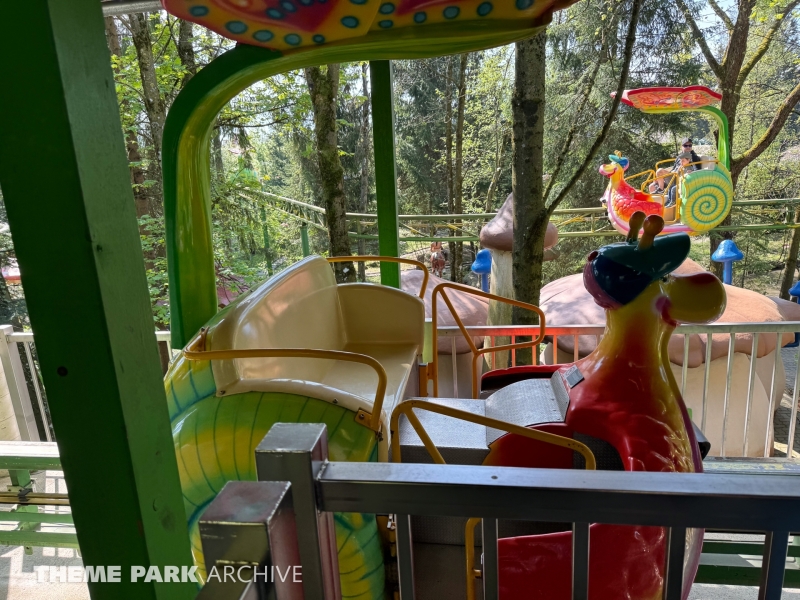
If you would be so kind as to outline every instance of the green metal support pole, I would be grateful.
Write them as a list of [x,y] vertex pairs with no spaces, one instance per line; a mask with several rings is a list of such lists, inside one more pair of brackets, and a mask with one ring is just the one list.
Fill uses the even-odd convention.
[[301,245],[303,257],[307,257],[311,254],[310,247],[308,229],[307,223],[302,223],[300,227],[301,235]]
[[34,333],[82,557],[87,566],[120,566],[120,582],[88,583],[93,600],[187,599],[197,594],[196,583],[131,583],[131,566],[188,566],[192,564],[185,514],[163,384],[118,107],[100,3],[96,0],[30,0],[4,4],[0,28],[0,72],[0,179]]
[[266,218],[266,211],[262,208],[260,212],[260,215],[262,223],[264,250],[268,274],[271,278],[273,274],[273,268],[271,256],[270,239],[268,225]]
[[[370,61],[370,78],[376,186],[379,254],[383,256],[399,256],[399,211],[397,197],[394,132],[393,79],[391,62],[387,60]],[[400,288],[400,272],[399,265],[395,263],[381,263],[381,284]]]

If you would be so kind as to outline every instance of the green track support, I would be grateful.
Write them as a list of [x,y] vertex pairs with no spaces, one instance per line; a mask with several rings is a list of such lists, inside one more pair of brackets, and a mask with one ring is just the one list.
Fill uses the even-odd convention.
[[[397,198],[394,132],[393,83],[391,62],[387,60],[370,61],[370,78],[372,109],[374,158],[376,183],[379,255],[399,257],[399,211]],[[400,288],[400,272],[399,265],[395,263],[381,263],[381,284]]]
[[[120,566],[124,575],[132,565],[191,565],[187,528],[162,379],[127,162],[101,8],[98,0],[30,0],[4,4],[0,28],[0,79],[0,179],[37,346],[81,552],[86,566]],[[92,600],[189,599],[198,593],[193,583],[133,583],[125,576],[120,583],[89,583]],[[9,542],[16,534],[6,533],[3,541]]]
[[302,253],[303,257],[307,257],[311,254],[308,230],[308,226],[306,223],[302,223],[300,227],[301,239],[301,245]]
[[271,278],[273,274],[273,268],[271,254],[269,229],[266,217],[266,211],[262,208],[260,212],[260,215],[262,223],[262,227],[264,251],[268,274]]

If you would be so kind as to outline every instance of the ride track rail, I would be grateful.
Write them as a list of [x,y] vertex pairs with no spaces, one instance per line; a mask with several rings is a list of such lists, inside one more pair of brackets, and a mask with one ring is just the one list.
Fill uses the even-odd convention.
[[[400,242],[417,242],[444,241],[466,243],[479,241],[480,228],[495,217],[497,213],[478,213],[474,214],[399,215],[400,228],[408,234],[400,237]],[[731,218],[742,217],[762,220],[755,223],[741,223],[717,227],[713,231],[776,231],[800,228],[800,223],[794,222],[794,208],[800,206],[800,198],[737,201],[732,202]],[[556,209],[551,222],[559,228],[559,238],[623,236],[611,227],[605,207]],[[300,201],[270,193],[256,190],[239,193],[242,198],[252,201],[265,200],[273,209],[327,233],[327,219],[325,209]],[[377,240],[379,235],[368,232],[377,228],[377,215],[365,213],[346,213],[349,224],[356,231],[348,231],[351,239]],[[430,235],[423,235],[426,230],[435,232]],[[757,212],[755,207],[760,207],[763,211]]]

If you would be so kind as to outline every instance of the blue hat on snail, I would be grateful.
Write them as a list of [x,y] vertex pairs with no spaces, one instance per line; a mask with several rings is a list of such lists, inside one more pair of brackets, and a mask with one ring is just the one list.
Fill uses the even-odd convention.
[[617,153],[608,155],[609,160],[620,165],[625,171],[628,168],[629,164],[629,159],[622,156],[621,152],[615,152]]

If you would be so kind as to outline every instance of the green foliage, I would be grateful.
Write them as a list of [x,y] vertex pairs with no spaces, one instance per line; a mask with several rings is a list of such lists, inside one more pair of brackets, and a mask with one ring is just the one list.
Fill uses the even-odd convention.
[[[276,208],[257,192],[266,192],[321,206],[310,100],[304,74],[296,70],[258,83],[235,98],[218,116],[211,138],[213,239],[220,297],[233,297],[270,276],[301,258],[300,221]],[[548,29],[545,173],[554,199],[583,160],[606,116],[618,76],[631,0],[584,0],[557,14]],[[449,104],[455,134],[457,101],[455,79],[458,75],[458,57],[440,57],[427,60],[394,62],[398,184],[402,214],[447,213],[446,112]],[[511,107],[515,69],[513,45],[468,55],[466,75],[466,106],[463,135],[463,206],[465,212],[495,211],[511,191],[512,129]],[[139,157],[129,160],[155,324],[166,329],[170,324],[159,161],[144,96],[136,48],[124,18],[116,21],[120,44],[120,55],[112,57],[125,142],[138,147]],[[656,0],[643,5],[629,86],[714,84],[715,79],[690,37],[684,19],[674,2]],[[800,76],[798,17],[794,12],[743,87],[733,146],[736,155],[763,135],[783,99]],[[690,134],[703,149],[715,149],[714,124],[694,113],[650,115],[622,106],[604,146],[593,160],[596,165],[617,149],[631,160],[631,173],[651,168],[656,161],[675,155],[681,138]],[[369,90],[362,80],[362,63],[342,64],[337,117],[345,189],[349,212],[375,212],[375,188],[370,126],[362,126]],[[736,199],[800,196],[800,112],[796,109],[773,144],[741,174]],[[179,21],[161,11],[148,17],[158,91],[168,109],[192,73],[178,51]],[[771,291],[785,257],[786,233],[741,233],[737,240],[748,258],[740,265],[744,284]],[[587,253],[610,238],[562,238],[557,248],[561,257],[544,265],[545,282],[578,271]],[[607,181],[590,167],[563,201],[561,208],[595,207]],[[195,25],[192,45],[198,70],[232,46],[231,42]],[[763,40],[780,3],[760,0],[753,15],[749,52]],[[705,4],[694,6],[713,38],[724,43],[725,29]],[[310,226],[311,252],[328,253],[327,234]],[[0,228],[0,260],[4,265],[14,258],[8,229]],[[695,239],[696,257],[704,265],[708,238]],[[427,244],[406,244],[405,251],[420,254]],[[360,251],[376,253],[375,241],[366,241]],[[579,226],[557,218],[562,232]],[[364,220],[364,232],[374,232],[374,224]]]

